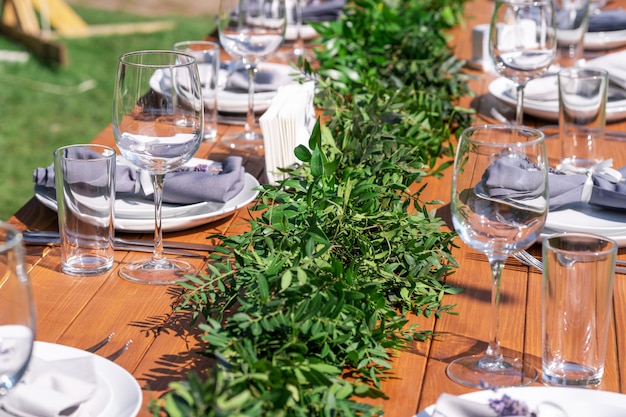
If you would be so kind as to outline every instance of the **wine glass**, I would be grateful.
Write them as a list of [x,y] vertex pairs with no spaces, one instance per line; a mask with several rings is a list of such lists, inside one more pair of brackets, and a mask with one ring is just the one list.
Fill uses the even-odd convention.
[[503,267],[508,256],[533,244],[539,237],[544,225],[548,209],[548,163],[543,133],[538,130],[519,126],[479,126],[466,129],[461,134],[454,165],[452,184],[451,209],[454,228],[465,243],[474,249],[484,253],[488,260],[492,271],[491,334],[485,354],[459,358],[448,365],[447,372],[451,379],[461,384],[477,388],[528,385],[537,379],[537,371],[521,359],[503,356],[500,350],[499,329],[499,318],[500,284]]
[[306,49],[304,39],[302,35],[303,22],[302,11],[304,0],[286,0],[287,14],[288,16],[287,23],[293,22],[295,33],[295,38],[291,49],[280,56],[287,61],[294,62],[297,64],[300,57],[307,58],[311,58],[311,53]]
[[30,285],[24,260],[24,252],[21,234],[11,226],[0,221],[0,302],[3,307],[3,313],[0,317],[0,397],[6,395],[18,382],[25,372],[31,358],[35,334],[35,314]]
[[230,56],[241,60],[247,72],[248,78],[248,106],[244,133],[224,136],[221,141],[232,148],[246,148],[259,149],[263,148],[263,138],[260,132],[255,128],[254,94],[255,90],[254,81],[258,64],[276,53],[284,41],[286,22],[286,15],[285,0],[220,0],[218,27],[220,43]]
[[122,55],[119,60],[113,103],[113,128],[117,145],[123,156],[136,166],[149,172],[154,193],[155,217],[154,250],[151,259],[128,263],[119,270],[122,277],[131,281],[152,284],[166,284],[184,280],[186,275],[195,275],[196,269],[187,262],[179,259],[166,259],[163,253],[163,241],[161,219],[163,185],[165,174],[185,164],[196,152],[202,140],[203,132],[203,104],[201,84],[195,58],[179,51],[150,50],[130,52]]
[[516,89],[517,102],[516,107],[516,124],[521,126],[523,122],[523,111],[524,89],[529,81],[540,76],[546,72],[555,59],[557,43],[555,10],[553,0],[496,0],[490,26],[489,51],[497,72],[501,75],[513,81]]

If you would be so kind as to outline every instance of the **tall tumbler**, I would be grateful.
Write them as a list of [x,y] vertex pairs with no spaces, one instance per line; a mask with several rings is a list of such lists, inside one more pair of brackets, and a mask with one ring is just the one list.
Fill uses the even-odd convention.
[[61,243],[62,270],[68,274],[78,276],[99,275],[111,269],[114,261],[114,250],[113,246],[116,154],[115,150],[106,146],[86,144],[87,145],[72,145],[59,148],[54,152],[54,163],[59,227]]
[[590,5],[590,0],[555,0],[556,12],[557,34],[557,56],[555,62],[562,67],[570,67],[574,66],[583,59],[584,45],[584,37],[587,30]]
[[606,70],[591,68],[564,68],[558,72],[559,104],[559,118],[560,138],[562,142],[561,169],[571,171],[582,170],[581,173],[604,160],[608,151],[605,147],[606,110],[608,79],[608,74]]
[[197,40],[199,41],[184,41],[178,42],[173,45],[173,50],[186,53],[193,56],[196,60],[199,74],[202,85],[202,91],[204,106],[204,121],[203,140],[210,141],[217,139],[218,123],[218,94],[220,62],[220,45],[214,42]]
[[614,269],[617,245],[614,241],[602,236],[586,233],[558,233],[545,238],[543,242],[543,262],[544,260],[542,307],[542,377],[544,382],[554,385],[573,386],[596,386],[602,382],[612,304]]

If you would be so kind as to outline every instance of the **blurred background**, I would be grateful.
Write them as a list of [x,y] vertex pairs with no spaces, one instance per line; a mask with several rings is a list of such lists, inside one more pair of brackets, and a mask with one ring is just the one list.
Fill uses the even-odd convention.
[[[111,103],[118,57],[127,51],[143,49],[170,49],[175,41],[201,39],[214,31],[217,0],[191,1],[159,0],[65,0],[65,4],[95,31],[89,36],[62,37],[51,27],[50,41],[63,47],[66,59],[63,65],[43,59],[30,52],[24,45],[2,31],[0,37],[0,179],[0,220],[6,220],[33,196],[32,170],[52,164],[52,150],[63,145],[89,142],[111,122]],[[144,33],[139,29],[153,23],[162,29]],[[108,28],[107,34],[97,34],[95,28]],[[116,33],[116,28],[125,28]]]

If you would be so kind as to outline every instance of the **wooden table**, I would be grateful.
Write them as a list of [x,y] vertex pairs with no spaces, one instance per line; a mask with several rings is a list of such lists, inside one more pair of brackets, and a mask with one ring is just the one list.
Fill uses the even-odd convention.
[[[27,258],[37,309],[37,340],[84,348],[91,346],[111,332],[116,332],[112,341],[97,353],[105,357],[118,349],[129,339],[133,340],[129,350],[114,361],[133,374],[142,386],[145,406],[164,392],[169,382],[182,380],[189,369],[203,365],[204,359],[193,351],[200,345],[189,332],[189,317],[171,311],[181,291],[175,286],[151,286],[131,283],[118,277],[119,264],[146,256],[146,254],[117,251],[114,269],[105,276],[77,278],[60,273],[59,248],[27,247]],[[489,266],[482,255],[470,249],[459,240],[459,248],[453,253],[462,267],[448,280],[452,284],[466,289],[462,294],[447,297],[443,303],[456,304],[457,315],[445,315],[438,319],[411,318],[412,322],[436,333],[432,341],[413,343],[393,360],[395,370],[384,383],[383,390],[390,398],[381,402],[387,417],[408,417],[434,403],[442,392],[460,394],[472,391],[451,381],[445,374],[445,367],[452,359],[470,352],[483,352],[488,339],[491,283]],[[516,261],[510,261],[504,271],[501,308],[501,341],[504,352],[522,356],[537,368],[541,367],[540,313],[541,299],[541,275]],[[626,299],[626,282],[623,276],[616,275],[614,308],[604,381],[600,389],[626,393],[626,304],[620,301]],[[471,30],[475,24],[488,22],[492,5],[489,0],[475,0],[466,4],[467,24],[453,32],[455,50],[461,59],[471,58]],[[242,208],[232,216],[208,225],[166,235],[166,239],[205,242],[207,235],[217,232],[231,234],[241,233],[246,228],[247,210]],[[56,230],[57,214],[32,199],[9,220],[20,229]],[[473,107],[486,115],[493,104],[512,119],[511,109],[497,103],[486,93],[488,84],[495,76],[468,69],[477,78],[470,83],[477,96],[463,98],[460,105]],[[441,179],[432,179],[424,194],[424,201],[432,199],[449,201],[450,171]],[[218,160],[233,152],[218,144],[204,143],[196,156]],[[263,177],[263,156],[255,154],[244,154],[248,171],[259,178]],[[626,165],[626,143],[608,142],[616,166]],[[114,142],[111,128],[107,127],[93,141],[111,146]],[[549,142],[550,159],[558,160],[558,140]],[[221,126],[221,134],[242,128],[235,126]],[[526,125],[537,125],[546,122],[526,117]],[[609,125],[612,130],[626,130],[626,123]],[[202,269],[203,259],[192,259],[195,265]],[[149,417],[145,407],[140,416]],[[445,219],[445,205],[440,213]],[[626,258],[623,250],[619,257]]]

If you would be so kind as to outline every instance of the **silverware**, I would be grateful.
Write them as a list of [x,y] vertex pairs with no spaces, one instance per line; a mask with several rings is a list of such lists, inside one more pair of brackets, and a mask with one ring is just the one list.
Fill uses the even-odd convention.
[[111,332],[108,336],[99,342],[92,346],[86,349],[84,349],[88,352],[93,353],[95,352],[104,346],[108,343],[109,343],[115,332]]
[[[214,250],[216,246],[199,243],[169,241],[165,240],[163,242],[164,248],[175,249],[182,249],[208,252]],[[48,241],[52,244],[60,242],[60,237],[58,232],[42,231],[24,231],[23,234],[24,239],[28,241],[34,242],[38,239],[44,241]],[[154,245],[154,242],[150,240],[136,239],[130,239],[115,237],[114,240],[114,244],[117,248],[118,245],[137,246],[147,247],[152,249]]]
[[[60,239],[52,237],[41,237],[23,236],[23,241],[25,245],[40,246],[56,246],[60,244]],[[154,250],[153,246],[149,246],[144,244],[114,242],[114,250],[122,250],[138,252],[145,252],[150,253]],[[167,247],[164,247],[163,252],[166,254],[199,258],[203,258],[206,256],[206,252],[195,252],[191,250],[179,249]]]
[[109,360],[113,361],[122,355],[123,353],[127,351],[131,343],[132,345],[132,339],[129,339],[124,345],[124,346],[115,352],[105,358]]
[[[528,266],[534,267],[536,269],[543,272],[543,261],[535,257],[528,252],[523,250],[513,254],[513,257]],[[616,260],[616,265],[620,265],[623,267],[615,266],[615,273],[626,274],[626,268],[622,266],[626,266],[626,261],[620,260]]]

